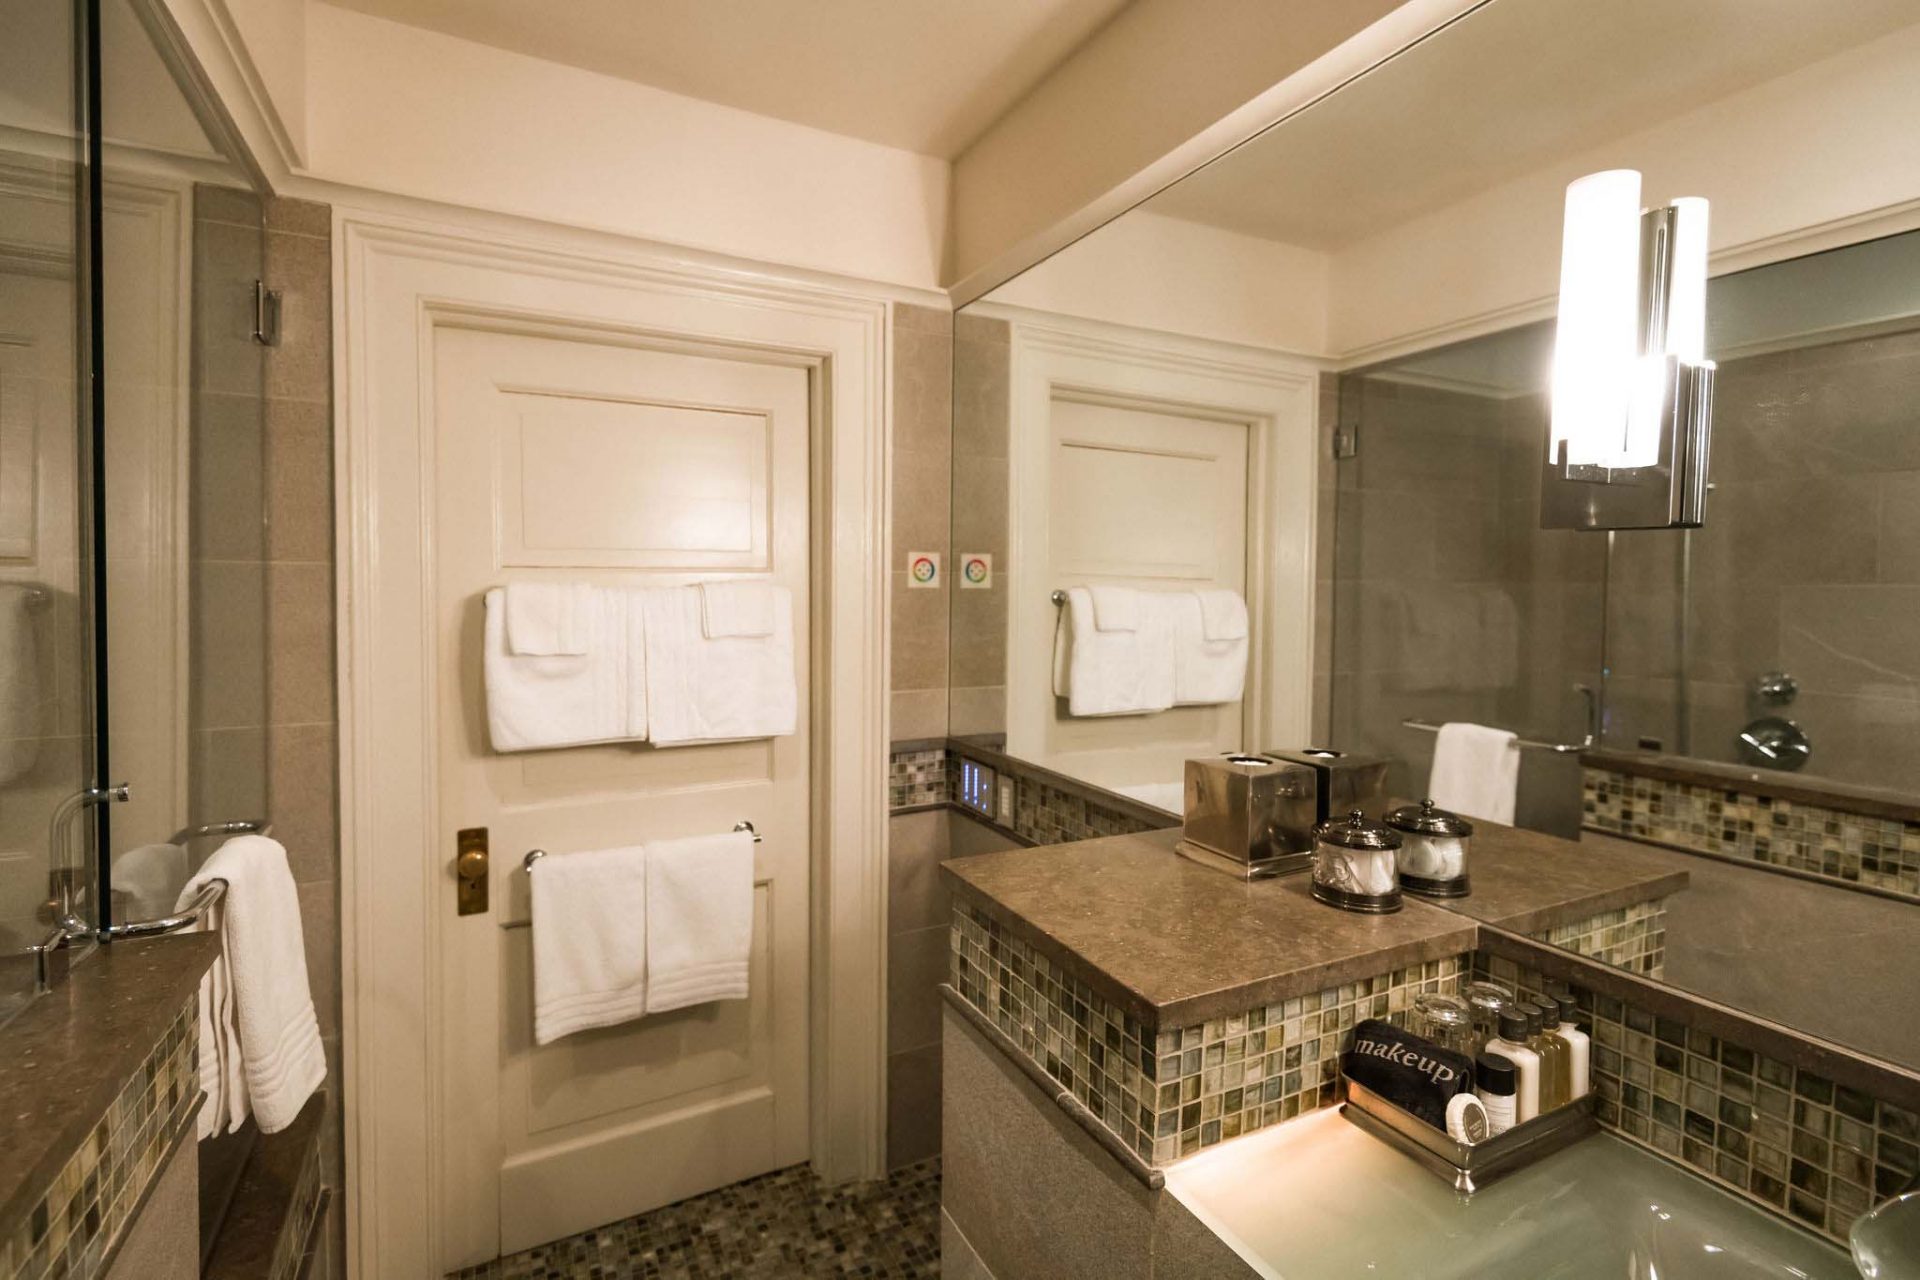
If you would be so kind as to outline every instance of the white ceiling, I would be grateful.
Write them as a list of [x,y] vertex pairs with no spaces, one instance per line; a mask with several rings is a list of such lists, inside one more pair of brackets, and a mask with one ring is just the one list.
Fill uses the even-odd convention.
[[825,130],[950,159],[1126,4],[1128,0],[331,0],[344,8]]
[[1361,240],[1549,163],[1920,20],[1916,0],[1497,0],[1307,111],[1175,185],[1150,203],[1155,212],[1315,249],[1332,249]]

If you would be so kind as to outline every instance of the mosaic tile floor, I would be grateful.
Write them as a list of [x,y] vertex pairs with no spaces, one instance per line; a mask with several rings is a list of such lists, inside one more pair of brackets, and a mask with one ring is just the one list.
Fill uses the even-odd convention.
[[836,1188],[821,1188],[806,1165],[776,1172],[455,1274],[452,1280],[723,1280],[798,1277],[869,1277],[875,1280],[933,1280],[939,1276],[939,1162],[937,1158],[900,1170],[884,1181]]

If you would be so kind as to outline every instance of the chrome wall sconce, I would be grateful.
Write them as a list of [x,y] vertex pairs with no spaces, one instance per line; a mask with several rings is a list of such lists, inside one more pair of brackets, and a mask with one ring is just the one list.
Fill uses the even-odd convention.
[[1633,170],[1609,170],[1578,179],[1567,187],[1549,436],[1542,485],[1541,527],[1590,530],[1698,527],[1704,515],[1715,365],[1704,356],[1708,202],[1691,196],[1648,211],[1640,208],[1641,174]]

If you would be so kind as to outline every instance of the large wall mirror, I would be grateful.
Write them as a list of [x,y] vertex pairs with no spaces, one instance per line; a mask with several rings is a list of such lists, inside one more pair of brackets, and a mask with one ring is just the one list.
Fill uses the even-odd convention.
[[[1387,759],[1393,795],[1422,795],[1439,723],[1473,721],[1522,735],[1515,826],[1574,840],[1594,859],[1623,839],[1690,876],[1662,915],[1619,922],[1646,937],[1627,964],[1668,983],[1910,1067],[1920,1067],[1920,1008],[1903,971],[1920,927],[1920,139],[1920,13],[1899,0],[1584,5],[1576,0],[1494,0],[961,309],[955,317],[949,734],[1178,816],[1184,760],[1223,752],[1317,747]],[[1706,355],[1719,364],[1706,515],[1702,527],[1609,533],[1542,528],[1541,508],[1565,185],[1615,166],[1643,171],[1647,203],[1703,194],[1714,207]],[[1241,683],[1201,669],[1173,691],[1141,688],[1138,672],[1063,660],[1062,628],[1140,626],[1118,605],[1098,616],[1104,586],[1239,596],[1246,621],[1199,612],[1207,641],[1245,646]]]

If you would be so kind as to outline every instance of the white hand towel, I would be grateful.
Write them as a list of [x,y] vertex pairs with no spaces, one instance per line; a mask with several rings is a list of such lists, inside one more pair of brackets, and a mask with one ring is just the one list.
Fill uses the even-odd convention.
[[625,1022],[646,1013],[647,921],[647,852],[642,846],[551,855],[535,863],[531,878],[536,1043],[544,1045],[573,1032]]
[[655,1013],[711,1001],[747,998],[753,907],[754,847],[751,833],[741,832],[651,843],[647,849],[647,1012]]
[[702,625],[704,638],[711,639],[734,637],[767,637],[773,635],[776,621],[776,588],[769,581],[739,581],[698,583],[702,599]]
[[1101,630],[1095,621],[1092,589],[1075,586],[1067,590],[1068,599],[1056,629],[1056,693],[1068,699],[1070,714],[1081,717],[1147,713],[1168,709],[1174,702],[1175,670],[1172,610],[1165,607],[1143,607],[1139,602],[1136,631]]
[[231,1017],[226,1019],[236,1037],[246,1101],[264,1134],[287,1128],[325,1077],[326,1065],[309,987],[297,894],[283,846],[268,837],[249,835],[230,839],[213,854],[181,891],[183,903],[211,880],[225,880],[228,886],[221,907],[222,956],[215,967],[224,967],[231,990]]
[[1514,733],[1470,723],[1450,722],[1442,725],[1437,737],[1427,794],[1438,806],[1472,818],[1513,825],[1520,760]]
[[508,651],[517,656],[576,656],[588,654],[594,639],[591,618],[593,589],[584,583],[516,582],[505,587]]
[[1097,585],[1087,588],[1092,598],[1094,625],[1102,632],[1134,632],[1140,628],[1142,616],[1142,593],[1133,588],[1113,585]]
[[[229,968],[223,954],[202,977],[198,1005],[199,1069],[204,1098],[197,1122],[197,1136],[201,1141],[237,1129],[249,1116],[246,1086],[234,1018]],[[193,930],[197,932],[219,932],[224,928],[224,899],[203,915]],[[182,908],[198,889],[183,893],[177,905]]]
[[30,772],[37,762],[42,738],[43,692],[35,618],[36,600],[46,600],[39,588],[18,584],[0,584],[0,786],[15,781]]
[[115,896],[125,893],[130,909],[129,918],[144,919],[165,915],[175,908],[182,888],[189,876],[188,853],[182,845],[162,843],[138,846],[125,852],[112,862],[112,886]]
[[637,593],[644,618],[644,673],[649,739],[659,748],[703,742],[784,736],[795,732],[797,723],[797,686],[794,665],[792,599],[787,588],[769,585],[774,617],[771,634],[763,637],[730,636],[708,639],[702,629],[701,591],[690,587],[646,589]]
[[507,647],[513,588],[493,588],[485,596],[483,663],[490,742],[496,752],[510,752],[645,738],[649,726],[645,684],[634,672],[643,652],[643,616],[626,590],[589,589],[582,607],[587,653],[577,655],[517,656]]
[[1203,637],[1209,641],[1245,640],[1249,635],[1249,623],[1248,610],[1244,599],[1237,591],[1221,588],[1208,588],[1193,592],[1201,608]]
[[[1175,661],[1175,705],[1213,705],[1239,701],[1244,692],[1249,647],[1245,606],[1236,593],[1228,591],[1169,593],[1163,606],[1170,611]],[[1209,610],[1216,616],[1210,628]]]

